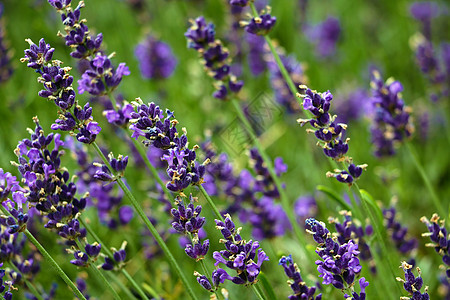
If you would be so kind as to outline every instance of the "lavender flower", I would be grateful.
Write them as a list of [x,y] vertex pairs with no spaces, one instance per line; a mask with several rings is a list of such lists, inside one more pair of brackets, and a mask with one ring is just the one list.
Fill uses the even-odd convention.
[[298,268],[297,264],[293,262],[291,254],[288,256],[283,256],[279,261],[279,265],[283,266],[285,273],[290,279],[288,283],[295,294],[289,296],[288,299],[293,300],[322,300],[322,295],[321,293],[314,297],[316,291],[316,287],[310,287],[310,289],[302,279],[299,268]]
[[207,24],[203,17],[199,17],[194,21],[192,21],[192,25],[185,34],[185,36],[188,40],[188,47],[197,50],[202,57],[209,75],[217,81],[216,84],[217,89],[213,96],[218,99],[225,100],[227,99],[229,93],[238,93],[243,85],[243,81],[238,81],[230,71],[231,68],[226,59],[228,56],[228,50],[222,46],[221,40],[215,40],[215,36],[214,25],[211,23]]
[[[275,93],[275,100],[286,108],[288,113],[298,113],[301,109],[296,97],[296,95],[293,95],[289,87],[285,81],[283,76],[279,69],[279,68],[272,55],[267,55],[266,53],[267,64],[270,75],[270,80],[272,88]],[[305,84],[307,80],[304,74],[304,67],[298,62],[294,56],[287,56],[280,53],[280,58],[295,86],[297,86]]]
[[198,217],[201,212],[202,208],[200,205],[194,207],[194,203],[197,199],[190,194],[189,199],[190,203],[186,206],[180,196],[177,196],[175,203],[178,207],[178,209],[172,208],[171,213],[174,219],[172,226],[177,232],[191,236],[192,243],[187,243],[185,247],[185,251],[188,256],[198,261],[204,258],[209,249],[209,240],[205,240],[202,244],[199,240],[198,232],[201,229],[205,222],[205,217]]
[[[372,254],[369,246],[367,243],[367,239],[373,234],[373,229],[371,225],[368,225],[364,227],[358,224],[358,220],[354,220],[352,216],[351,212],[346,211],[342,211],[339,213],[345,217],[342,223],[336,218],[329,218],[329,223],[335,224],[335,228],[337,233],[337,239],[340,244],[348,243],[351,240],[358,244],[358,249],[360,253],[359,257],[363,260],[370,261],[371,263],[372,258]],[[375,273],[375,266],[371,270]]]
[[253,75],[257,76],[266,71],[267,65],[264,59],[265,52],[264,49],[265,41],[263,37],[248,33],[244,36],[249,46],[248,59],[249,68]]
[[[259,242],[250,240],[248,242],[242,239],[239,233],[241,228],[236,229],[235,225],[231,219],[230,215],[226,215],[225,221],[215,220],[217,225],[216,228],[220,230],[224,238],[221,242],[225,244],[226,250],[217,251],[213,253],[213,256],[216,261],[215,266],[217,266],[221,263],[234,270],[237,272],[237,276],[233,277],[227,273],[224,269],[219,268],[213,272],[212,276],[214,285],[218,286],[219,283],[223,283],[225,280],[229,280],[236,284],[254,284],[260,272],[261,266],[264,261],[269,260],[269,258],[262,249],[259,248]],[[257,262],[253,261],[257,256]]]
[[[344,294],[344,296],[346,299],[355,300],[365,300],[366,298],[366,294],[365,289],[369,284],[368,280],[367,282],[364,276],[359,279],[360,290],[360,294],[356,293],[358,292],[352,291],[352,296],[348,295],[349,294]],[[352,288],[353,290],[353,287]]]
[[7,43],[5,39],[5,35],[4,24],[2,18],[4,10],[4,7],[2,3],[0,3],[0,83],[3,82],[7,81],[11,76],[13,72],[13,70],[11,64],[11,56],[9,50],[8,52],[8,47]]
[[384,84],[379,73],[374,71],[371,83],[372,91],[372,100],[376,109],[371,129],[372,137],[372,142],[375,146],[375,155],[379,157],[384,156],[390,156],[395,154],[395,145],[402,142],[406,138],[410,137],[414,130],[410,117],[410,108],[405,106],[400,93],[404,89],[400,82],[389,79]]
[[399,252],[403,254],[407,254],[417,248],[418,242],[415,238],[407,239],[406,236],[409,228],[403,226],[397,221],[395,220],[396,214],[396,208],[392,207],[388,209],[383,209],[383,213],[386,223],[386,227],[388,230],[395,245]]
[[89,63],[90,68],[83,73],[82,78],[78,82],[79,85],[78,90],[79,94],[82,94],[86,91],[92,95],[96,96],[109,94],[118,86],[122,79],[122,77],[131,74],[125,63],[120,63],[117,68],[113,67],[109,57],[98,53]]
[[450,256],[449,252],[450,246],[450,235],[445,227],[445,220],[439,220],[439,216],[437,214],[433,214],[433,215],[429,221],[426,217],[421,217],[421,222],[426,224],[429,232],[421,235],[431,238],[431,243],[426,244],[426,246],[434,248],[436,252],[440,254],[445,265],[446,273],[447,278],[450,278]]
[[423,281],[421,277],[421,272],[418,267],[417,270],[420,275],[416,278],[412,271],[412,266],[406,263],[407,262],[402,262],[401,267],[404,272],[405,280],[399,277],[396,278],[398,281],[403,282],[403,286],[405,290],[409,293],[409,297],[401,297],[400,300],[409,300],[407,299],[416,300],[429,300],[430,298],[427,292],[428,288],[429,287],[425,287],[425,292],[421,294],[421,290],[423,285]]
[[436,17],[440,15],[440,8],[438,4],[434,2],[430,1],[422,1],[420,2],[415,2],[410,5],[410,12],[413,17],[422,23],[423,28],[423,32],[427,40],[431,40],[431,20]]
[[80,1],[75,10],[71,6],[71,0],[48,0],[49,4],[56,8],[56,9],[61,15],[62,22],[65,26],[64,30],[66,34],[58,34],[63,37],[64,37],[66,46],[68,46],[72,48],[71,56],[78,59],[86,58],[98,52],[101,46],[103,39],[103,37],[101,33],[95,37],[89,34],[90,32],[87,25],[85,24],[85,20],[80,19],[81,13],[81,8],[84,7],[84,1]]
[[125,266],[126,262],[125,262],[127,254],[125,249],[127,245],[127,241],[124,241],[121,246],[118,250],[114,248],[110,249],[113,251],[113,257],[111,257],[105,256],[105,263],[101,264],[101,268],[107,271],[116,270],[116,271],[121,269]]
[[125,169],[128,163],[128,156],[123,157],[122,155],[119,155],[116,160],[111,152],[108,156],[109,160],[109,164],[113,170],[110,170],[106,165],[100,164],[95,164],[102,169],[96,171],[93,177],[99,180],[111,182],[111,181],[115,181],[119,178],[123,177]]
[[230,5],[244,7],[248,5],[249,4],[249,0],[231,0],[229,1]]
[[[54,230],[64,239],[70,243],[77,238],[81,238],[86,236],[86,230],[81,228],[76,215],[85,208],[87,200],[86,196],[79,199],[75,197],[76,191],[76,187],[74,183],[70,181],[70,175],[68,171],[61,167],[61,157],[64,152],[59,148],[64,144],[60,139],[60,134],[50,134],[46,136],[36,117],[34,119],[36,126],[34,131],[31,135],[31,139],[25,139],[20,142],[15,152],[18,157],[18,163],[13,163],[17,167],[29,189],[29,193],[27,193],[26,200],[31,207],[35,207],[42,215],[46,216],[48,220],[44,227]],[[55,142],[52,150],[48,149],[51,142]]]
[[135,50],[135,54],[138,60],[142,76],[147,79],[164,79],[170,77],[173,73],[176,67],[177,61],[171,50],[170,46],[166,43],[158,40],[149,34],[144,41],[136,46]]
[[336,122],[348,124],[350,122],[356,121],[363,117],[368,116],[372,113],[373,109],[368,95],[366,90],[360,88],[351,92],[348,96],[344,98],[342,97],[334,99],[335,104],[334,109],[337,115]]
[[241,26],[245,27],[245,29],[248,33],[258,35],[267,35],[272,29],[275,26],[276,22],[276,17],[271,16],[269,11],[266,13],[262,13],[259,17],[255,17],[250,20],[249,22],[241,21]]
[[188,147],[188,141],[185,129],[183,135],[179,136],[176,126],[178,122],[175,120],[172,111],[166,110],[166,117],[164,117],[162,110],[152,102],[145,106],[141,99],[136,99],[134,105],[137,111],[131,114],[132,117],[130,129],[133,130],[132,138],[145,137],[143,143],[147,146],[152,145],[161,149],[166,150],[162,158],[168,165],[166,172],[170,179],[166,186],[170,191],[181,191],[191,185],[197,185],[202,183],[205,172],[205,165],[207,161],[202,164],[196,163],[196,150],[199,146],[194,146],[191,151]]
[[88,103],[83,107],[79,106],[75,98],[75,93],[72,87],[73,77],[69,75],[70,67],[60,68],[61,62],[54,60],[49,64],[53,52],[52,48],[41,39],[38,47],[31,40],[27,40],[30,45],[30,49],[25,50],[25,57],[20,60],[23,62],[28,62],[28,66],[34,69],[42,76],[37,79],[43,84],[44,90],[39,91],[39,96],[53,100],[55,104],[60,108],[59,117],[51,127],[54,130],[58,130],[69,131],[76,134],[78,141],[89,144],[94,142],[101,129],[98,123],[94,122],[92,116],[92,109]]
[[362,268],[359,262],[359,256],[358,245],[352,240],[343,244],[336,242],[331,236],[331,234],[323,222],[319,222],[311,218],[306,220],[306,225],[310,228],[306,231],[313,235],[314,240],[319,244],[315,252],[320,256],[321,260],[316,260],[317,269],[320,273],[319,277],[323,278],[323,284],[331,284],[338,289],[342,289],[353,284],[356,277],[360,272]]
[[334,17],[329,17],[324,21],[314,26],[306,27],[306,34],[311,42],[315,43],[317,53],[322,57],[329,57],[335,54],[336,49],[336,45],[340,37],[341,33],[341,28],[340,23],[338,19]]

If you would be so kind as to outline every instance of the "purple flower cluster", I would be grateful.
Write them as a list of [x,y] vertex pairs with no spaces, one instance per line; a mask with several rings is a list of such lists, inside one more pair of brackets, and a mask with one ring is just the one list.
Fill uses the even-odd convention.
[[105,95],[110,93],[118,86],[122,79],[122,77],[131,74],[125,63],[120,63],[115,69],[110,60],[107,56],[98,53],[89,63],[89,68],[83,73],[81,78],[78,82],[78,90],[79,94],[83,94],[85,91],[94,96]]
[[[282,74],[279,69],[279,68],[272,55],[266,55],[267,59],[268,59],[267,64],[270,75],[270,80],[272,88],[274,91],[277,102],[284,106],[289,113],[298,113],[301,109],[296,97],[296,95],[293,95],[288,85],[285,81]],[[297,61],[295,57],[291,55],[287,56],[281,54],[280,58],[284,66],[295,86],[299,86],[306,83],[306,77],[304,73],[304,69],[302,65]]]
[[433,214],[433,215],[429,221],[426,217],[421,217],[421,222],[426,224],[429,232],[421,235],[426,236],[430,238],[431,242],[425,246],[433,247],[437,253],[438,253],[442,256],[442,260],[445,265],[446,273],[447,278],[450,278],[450,256],[449,252],[450,246],[450,235],[447,231],[444,220],[439,221],[439,217],[437,214]]
[[191,238],[192,243],[187,243],[185,247],[185,251],[188,256],[198,261],[204,258],[209,249],[209,240],[205,240],[202,244],[199,240],[199,231],[203,226],[205,222],[205,217],[199,217],[202,209],[201,205],[194,206],[194,202],[196,199],[190,193],[189,200],[190,203],[186,206],[181,196],[177,196],[175,203],[178,208],[171,208],[171,214],[173,217],[172,227],[179,233],[189,235]]
[[414,2],[410,7],[410,12],[413,17],[421,23],[422,27],[422,32],[414,37],[414,42],[413,46],[416,52],[416,62],[422,72],[429,81],[433,88],[433,92],[430,96],[431,100],[436,101],[441,98],[450,96],[450,86],[448,83],[450,79],[450,62],[448,58],[450,55],[450,48],[448,43],[442,43],[441,52],[441,57],[438,56],[438,52],[433,44],[432,38],[431,21],[435,18],[442,14],[442,8],[435,2],[428,1],[426,2]]
[[265,59],[265,50],[264,52],[265,41],[263,37],[252,34],[247,33],[245,36],[248,46],[248,56],[247,56],[249,68],[252,74],[256,76],[260,75],[262,73],[266,70],[267,66]]
[[60,108],[59,117],[51,127],[54,130],[58,130],[74,132],[77,131],[76,137],[78,141],[88,144],[93,143],[101,129],[97,122],[94,122],[92,116],[92,109],[88,103],[83,107],[79,106],[75,99],[75,93],[72,87],[73,77],[69,75],[70,68],[66,67],[60,67],[61,62],[57,61],[51,61],[54,50],[50,45],[45,43],[44,39],[40,39],[39,46],[28,40],[30,48],[25,51],[25,57],[20,60],[23,62],[28,62],[27,66],[35,70],[41,75],[37,80],[43,84],[44,89],[39,92],[39,96],[53,100],[55,104]]
[[[26,197],[26,201],[30,207],[34,207],[40,212],[41,216],[45,216],[47,220],[45,227],[55,231],[65,240],[70,244],[74,244],[74,239],[81,238],[86,236],[86,230],[80,227],[80,223],[77,219],[77,214],[83,210],[86,206],[87,198],[85,197],[79,199],[75,197],[76,193],[76,187],[74,183],[70,181],[70,175],[68,171],[61,167],[61,156],[64,152],[59,148],[64,144],[60,139],[60,134],[50,134],[46,136],[37,119],[33,118],[36,125],[35,131],[31,135],[31,139],[25,139],[20,142],[15,152],[18,157],[18,163],[15,163],[24,180],[29,190]],[[53,141],[54,143],[53,151],[48,148]]]
[[241,21],[241,26],[245,27],[245,29],[248,33],[258,35],[266,35],[272,30],[276,23],[276,17],[270,15],[269,11],[268,13],[262,13],[259,17],[255,17],[250,20],[249,22]]
[[125,266],[126,262],[125,262],[127,254],[125,249],[127,244],[128,243],[124,241],[119,249],[112,248],[113,253],[113,257],[111,257],[105,256],[105,263],[102,264],[101,268],[107,271],[115,270],[119,270],[123,268]]
[[371,88],[372,86],[372,101],[375,107],[375,111],[373,121],[371,128],[372,138],[372,142],[375,146],[375,155],[379,157],[384,156],[390,156],[395,154],[395,143],[400,143],[406,138],[410,137],[414,130],[410,117],[410,108],[405,106],[400,93],[404,90],[400,82],[389,79],[384,83],[379,73],[375,70],[372,75]]
[[238,93],[243,85],[243,81],[238,81],[230,71],[231,67],[230,67],[228,58],[229,54],[228,50],[222,46],[221,40],[215,40],[215,34],[214,25],[211,23],[207,24],[203,17],[199,17],[194,21],[192,21],[192,25],[185,34],[185,36],[188,40],[188,47],[197,50],[204,61],[204,63],[209,75],[217,81],[217,91],[214,92],[213,96],[218,99],[225,100],[227,99],[229,93]]
[[[11,294],[12,284],[9,282],[4,280],[4,277],[6,273],[5,269],[0,269],[0,294],[3,293],[3,295],[2,295],[5,300],[11,300],[13,296],[12,292]],[[0,263],[0,268],[4,267],[3,266],[3,263]]]
[[372,112],[373,109],[367,91],[364,89],[360,88],[355,90],[350,93],[344,98],[343,97],[334,99],[335,104],[334,109],[337,115],[336,121],[347,124],[350,122],[359,120],[360,118],[369,116]]
[[102,34],[100,33],[95,37],[89,34],[90,32],[88,27],[83,19],[80,19],[81,13],[81,8],[84,7],[84,2],[80,1],[78,5],[74,10],[71,6],[71,0],[48,0],[49,4],[55,8],[61,15],[61,20],[65,27],[66,35],[59,34],[65,39],[65,45],[72,48],[71,56],[79,59],[86,58],[98,52],[103,40]]
[[135,54],[138,60],[142,76],[147,79],[164,79],[169,77],[173,74],[178,60],[174,56],[170,47],[167,43],[161,41],[150,35],[148,35],[145,40],[136,46],[135,50]]
[[108,109],[103,112],[103,113],[106,117],[108,122],[115,125],[120,127],[124,127],[128,126],[128,123],[131,118],[131,114],[134,110],[133,106],[130,104],[126,102],[125,102],[121,105],[116,106],[116,110],[112,109]]
[[309,26],[305,28],[306,34],[310,41],[316,45],[316,50],[318,54],[322,57],[329,57],[335,54],[336,49],[336,45],[340,37],[341,33],[341,28],[340,23],[338,19],[334,17],[329,17],[324,21],[314,26]]
[[403,254],[407,254],[416,249],[418,245],[418,241],[414,238],[408,239],[406,237],[408,230],[408,228],[403,226],[399,222],[395,220],[396,214],[396,208],[392,207],[388,209],[383,209],[383,213],[386,224],[386,227],[396,248],[397,248],[399,252]]
[[13,70],[11,64],[11,56],[8,50],[7,44],[5,40],[5,33],[4,26],[2,18],[4,10],[4,7],[2,3],[0,3],[0,83],[7,81],[11,76],[13,72]]
[[[221,263],[228,267],[228,268],[236,271],[237,275],[234,277],[228,274],[224,269],[220,268],[216,269],[212,275],[213,281],[215,286],[227,280],[229,280],[236,284],[254,284],[260,272],[262,263],[270,258],[259,247],[259,242],[250,240],[248,242],[242,239],[239,233],[241,228],[236,228],[234,223],[231,219],[230,215],[226,215],[224,222],[215,219],[217,225],[216,228],[220,230],[224,238],[223,242],[225,246],[226,250],[216,251],[213,254],[213,258],[216,260],[215,265],[217,267]],[[255,258],[257,259],[255,263]]]
[[360,273],[362,268],[359,261],[359,256],[358,245],[353,240],[349,240],[348,242],[341,244],[331,237],[331,234],[323,222],[315,221],[317,220],[311,218],[306,220],[307,232],[313,235],[314,240],[319,244],[315,252],[320,256],[321,260],[316,260],[317,269],[320,273],[319,277],[323,278],[323,284],[331,284],[338,289],[343,289],[348,286],[352,286],[356,278]]
[[115,181],[119,178],[123,177],[125,169],[128,163],[128,156],[124,157],[120,154],[116,160],[111,152],[108,157],[109,159],[109,164],[112,170],[105,165],[99,164],[100,169],[96,170],[96,171],[93,177],[99,180],[109,182]]
[[405,280],[397,276],[397,281],[403,282],[404,289],[408,292],[410,297],[401,297],[401,299],[422,300],[429,300],[430,298],[427,292],[428,288],[429,287],[425,287],[425,292],[421,294],[421,290],[423,285],[423,280],[421,276],[420,268],[417,268],[419,274],[416,278],[411,269],[414,268],[405,262],[402,262],[401,267],[404,272]]
[[[319,141],[318,145],[322,147],[325,155],[339,162],[347,161],[351,162],[351,158],[346,156],[349,148],[348,143],[348,138],[344,140],[344,138],[347,128],[346,124],[336,122],[337,115],[332,116],[329,112],[333,96],[329,91],[322,93],[317,93],[304,86],[299,87],[306,90],[305,95],[299,94],[296,95],[303,98],[303,108],[311,113],[313,117],[309,119],[298,119],[297,122],[302,126],[309,123],[315,130],[307,129],[307,132],[313,132]],[[361,176],[363,171],[367,166],[366,164],[358,165],[351,163],[346,170],[335,169],[335,173],[327,172],[327,177],[335,177],[338,181],[351,185],[353,181]]]
[[[371,225],[368,225],[364,228],[358,224],[358,222],[352,218],[351,212],[346,211],[342,211],[339,213],[345,217],[341,224],[338,219],[329,218],[329,223],[334,223],[337,234],[337,239],[340,244],[348,243],[351,240],[358,244],[358,249],[360,253],[359,257],[363,260],[372,261],[372,254],[369,246],[366,241],[373,234],[373,229]],[[375,272],[375,268],[374,265],[371,269],[372,272]]]
[[295,294],[288,296],[288,300],[322,300],[322,294],[320,293],[316,296],[314,296],[317,288],[313,286],[314,287],[308,287],[302,279],[299,268],[298,268],[297,264],[293,262],[291,255],[287,256],[283,256],[279,261],[279,265],[283,266],[285,273],[290,279],[288,283]]
[[176,127],[178,121],[174,119],[173,113],[167,109],[165,117],[162,111],[155,103],[143,104],[142,100],[138,99],[134,104],[136,111],[131,114],[133,124],[129,127],[133,131],[132,138],[137,139],[140,135],[146,139],[142,142],[147,146],[152,145],[160,149],[165,150],[162,159],[166,161],[168,165],[166,172],[170,179],[166,186],[170,190],[176,192],[181,191],[191,185],[198,185],[202,183],[205,172],[205,163],[199,164],[196,160],[196,150],[199,146],[194,146],[191,151],[188,147],[188,141],[185,130],[181,136],[180,136]]
[[[255,176],[247,169],[242,170],[238,176],[233,174],[233,169],[225,153],[218,155],[212,150],[210,145],[205,145],[203,149],[207,150],[206,157],[211,161],[207,166],[207,175],[205,178],[205,189],[213,192],[213,195],[220,195],[227,199],[230,204],[225,211],[231,214],[237,213],[242,222],[251,224],[253,228],[252,235],[258,239],[272,238],[283,235],[285,231],[291,229],[291,225],[287,220],[286,214],[280,205],[274,202],[279,197],[279,193],[274,184],[273,180],[263,162],[262,158],[256,149],[250,150],[250,160]],[[287,171],[287,167],[281,158],[276,158],[274,164],[276,173],[278,176]]]

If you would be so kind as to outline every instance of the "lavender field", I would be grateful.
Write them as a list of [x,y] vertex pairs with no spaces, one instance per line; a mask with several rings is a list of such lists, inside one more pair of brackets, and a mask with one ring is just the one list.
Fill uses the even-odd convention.
[[450,299],[450,238],[448,220],[450,213],[450,9],[448,1],[385,1],[155,0],[0,0],[0,294],[3,299],[251,299],[354,300],[377,299]]

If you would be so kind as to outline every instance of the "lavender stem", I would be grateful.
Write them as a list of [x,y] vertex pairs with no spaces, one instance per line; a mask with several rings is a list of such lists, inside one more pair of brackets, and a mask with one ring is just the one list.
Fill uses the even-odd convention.
[[[183,273],[181,268],[175,259],[173,255],[168,247],[154,226],[150,221],[136,199],[127,186],[126,186],[121,178],[117,178],[116,181],[130,201],[133,206],[140,217],[166,255],[167,258],[177,273],[184,284],[186,289],[188,293],[193,300],[198,299],[193,290],[187,279]],[[105,164],[108,168],[112,169],[107,158],[106,158],[97,144],[94,141],[92,144],[100,157]]]
[[[29,240],[39,251],[44,257],[52,266],[56,270],[59,275],[66,283],[72,290],[79,299],[86,300],[86,299],[73,282],[69,278],[61,268],[59,265],[53,258],[39,242],[27,228],[24,232],[25,235]],[[12,216],[6,209],[3,205],[0,205],[0,209],[5,215]]]

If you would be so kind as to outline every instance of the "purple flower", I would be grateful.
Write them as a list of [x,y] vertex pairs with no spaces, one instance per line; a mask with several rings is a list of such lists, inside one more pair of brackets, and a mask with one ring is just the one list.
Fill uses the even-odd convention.
[[422,295],[421,290],[423,285],[423,281],[421,277],[421,272],[418,267],[417,270],[420,275],[416,278],[412,271],[412,266],[403,261],[400,267],[404,270],[405,281],[401,278],[397,277],[397,281],[403,282],[403,287],[408,293],[408,294],[413,297],[409,299],[420,300],[429,300],[430,298],[427,292],[428,288],[425,286],[425,291]]
[[258,17],[253,18],[247,23],[243,22],[242,24],[245,24],[245,29],[248,33],[258,35],[267,35],[272,29],[275,26],[276,22],[276,17],[271,16],[268,12],[267,14],[263,14]]
[[203,16],[202,16],[192,21],[192,25],[185,34],[185,36],[188,40],[188,47],[196,50],[203,49],[207,47],[209,43],[212,43],[215,39],[215,32],[214,25],[211,23],[207,24]]
[[372,91],[372,101],[376,108],[371,128],[372,138],[372,142],[375,146],[375,155],[379,157],[384,156],[390,156],[395,154],[395,145],[401,142],[412,135],[414,128],[410,119],[410,109],[405,106],[401,94],[403,87],[400,82],[389,80],[384,83],[379,73],[376,70],[373,74],[371,83]]
[[291,254],[288,256],[283,256],[279,261],[279,265],[283,266],[285,273],[291,280],[288,282],[290,286],[294,293],[294,294],[289,296],[288,299],[293,300],[301,299],[310,300],[318,300],[322,299],[322,294],[318,294],[318,295],[314,297],[317,288],[313,287],[309,288],[303,280],[300,274],[300,270],[297,265],[293,262]]
[[192,25],[185,34],[188,41],[188,47],[197,50],[201,55],[209,75],[217,81],[215,84],[217,90],[213,94],[214,97],[221,100],[227,100],[228,94],[230,93],[238,93],[243,85],[243,81],[238,81],[235,76],[231,72],[231,67],[225,60],[228,56],[228,50],[223,47],[220,41],[215,39],[214,25],[211,23],[207,24],[203,17],[199,17],[195,21],[191,21]]
[[[289,87],[285,81],[283,76],[279,69],[279,68],[272,55],[270,55],[267,64],[270,76],[271,85],[275,93],[275,97],[278,103],[279,103],[285,107],[289,113],[300,112],[301,109],[295,94],[293,95]],[[294,56],[286,56],[281,54],[280,58],[290,77],[294,83],[296,87],[305,83],[306,79],[303,66],[298,62]]]
[[396,219],[396,208],[392,207],[388,209],[383,209],[383,213],[386,224],[386,228],[387,228],[393,242],[398,251],[403,254],[407,254],[416,249],[418,245],[418,241],[414,238],[408,239],[406,237],[408,230],[408,228],[401,225]]
[[135,54],[138,59],[142,76],[147,79],[162,79],[170,77],[173,73],[176,67],[177,61],[170,47],[167,43],[157,40],[152,36],[149,35],[144,41],[136,46],[135,50]]
[[250,0],[231,0],[229,1],[230,5],[244,7],[248,5],[249,1]]
[[73,57],[79,59],[93,55],[100,49],[103,39],[101,32],[95,37],[89,34],[89,30],[84,19],[80,19],[81,13],[81,8],[84,7],[84,2],[80,2],[74,10],[71,6],[71,0],[48,0],[49,4],[56,8],[61,15],[61,20],[65,27],[66,35],[60,35],[64,37],[66,46],[70,46],[73,51],[69,54]]
[[[265,53],[264,49],[265,41],[263,37],[252,34],[246,33],[245,38],[249,46],[248,60],[249,68],[253,75],[258,76],[266,70],[267,66],[264,57]],[[278,69],[274,70],[277,71]]]
[[[220,230],[226,241],[224,241],[226,250],[213,252],[213,257],[216,261],[215,266],[217,266],[221,263],[234,270],[237,272],[237,276],[233,277],[226,272],[225,270],[221,269],[224,277],[218,282],[223,283],[226,278],[236,284],[252,284],[256,282],[256,279],[260,272],[261,265],[264,261],[269,260],[269,258],[262,249],[259,248],[259,242],[250,240],[248,242],[242,239],[239,233],[229,215],[226,215],[225,221],[215,220],[217,225],[216,228]],[[213,276],[213,282],[215,282],[214,275]]]
[[118,67],[114,68],[111,63],[110,59],[106,56],[97,53],[97,54],[90,63],[90,68],[83,73],[82,78],[78,82],[79,85],[78,90],[79,94],[83,94],[86,91],[92,95],[98,96],[99,95],[103,95],[115,89],[121,81],[123,76],[130,75],[130,72],[125,63],[120,63]]
[[441,220],[437,214],[433,214],[433,215],[429,221],[426,217],[421,217],[421,222],[426,224],[429,232],[421,235],[430,238],[431,242],[425,246],[433,247],[437,253],[438,253],[442,256],[442,260],[445,264],[446,272],[447,279],[450,278],[450,256],[449,252],[450,246],[450,236],[445,226],[445,220]]
[[39,42],[39,45],[34,44],[30,39],[25,40],[30,44],[30,48],[24,51],[25,57],[20,60],[23,62],[27,61],[27,67],[34,69],[41,69],[43,66],[51,61],[55,49],[48,44],[44,42],[46,41],[42,38]]
[[311,218],[306,220],[307,232],[313,235],[314,240],[319,244],[315,252],[320,256],[321,260],[316,260],[317,269],[320,273],[319,277],[323,278],[323,284],[332,284],[335,288],[340,289],[344,288],[344,282],[348,285],[352,284],[362,268],[359,262],[359,254],[358,245],[352,239],[347,242],[342,244],[335,241],[331,236],[331,234],[325,226],[323,222],[319,222]]
[[306,27],[306,34],[311,42],[315,43],[318,54],[322,57],[328,57],[334,55],[336,49],[336,45],[340,37],[341,33],[341,28],[340,23],[338,19],[334,17],[329,17],[324,21],[314,26],[310,27]]

